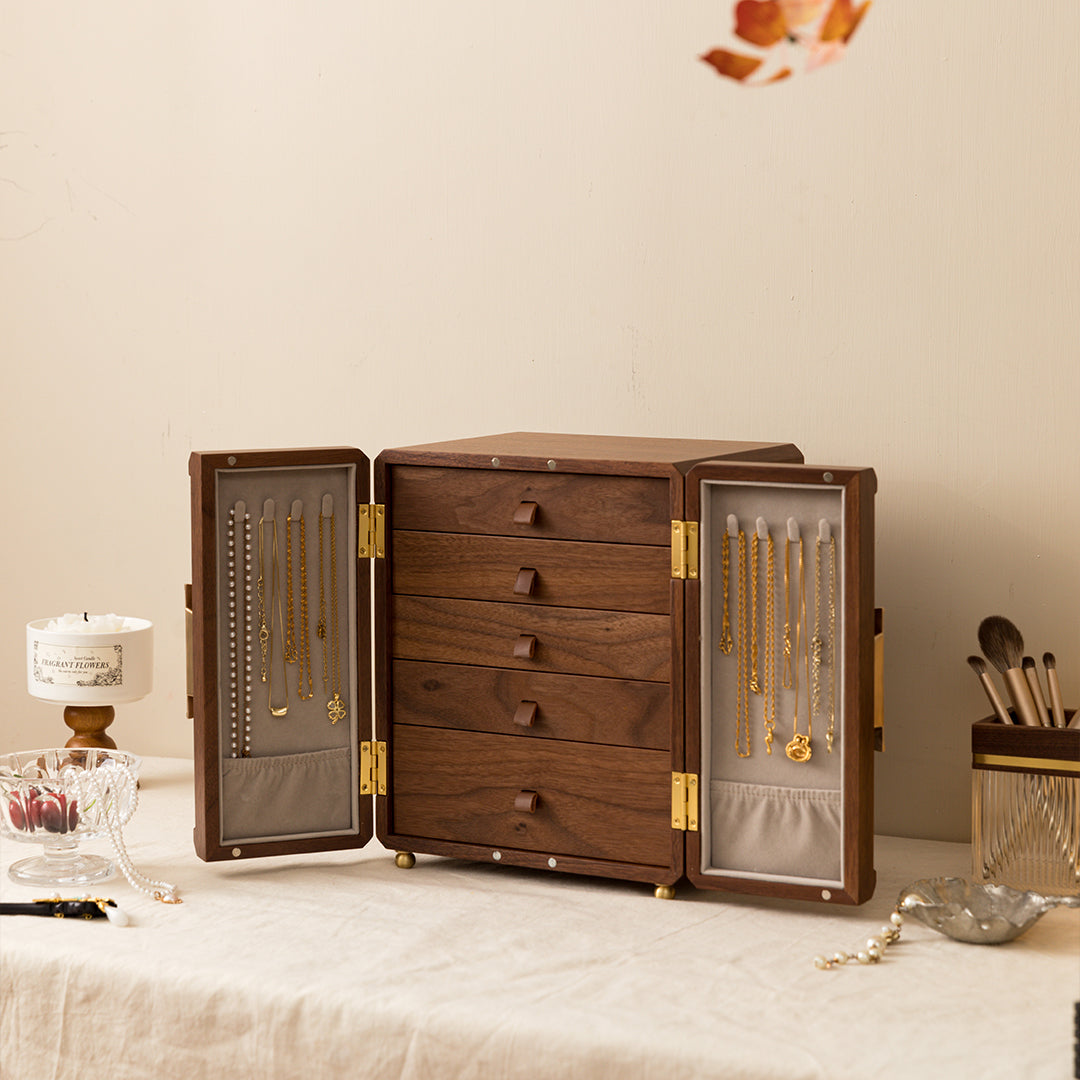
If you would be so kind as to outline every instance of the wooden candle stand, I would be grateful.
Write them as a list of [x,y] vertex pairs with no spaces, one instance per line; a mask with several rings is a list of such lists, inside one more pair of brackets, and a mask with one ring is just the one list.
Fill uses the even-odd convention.
[[76,733],[64,744],[66,748],[90,748],[117,749],[117,744],[105,731],[112,723],[115,717],[115,708],[110,705],[95,705],[89,706],[69,705],[64,708],[64,723]]

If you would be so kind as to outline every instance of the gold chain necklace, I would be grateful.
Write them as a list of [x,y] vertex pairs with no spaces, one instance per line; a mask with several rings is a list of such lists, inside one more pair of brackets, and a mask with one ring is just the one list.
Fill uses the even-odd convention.
[[[749,688],[752,693],[760,696],[761,690],[759,678],[758,608],[759,604],[758,588],[759,566],[759,532],[755,532],[752,537],[752,546],[750,556],[750,579],[751,583],[750,618],[750,669]],[[762,520],[758,520],[759,531]]]
[[329,693],[329,678],[327,645],[326,641],[327,627],[325,590],[324,557],[325,544],[324,537],[324,521],[328,513],[328,505],[332,506],[330,495],[325,495],[323,501],[323,505],[318,521],[319,555],[319,611],[316,632],[322,647],[322,682],[324,692]]
[[767,539],[766,577],[765,646],[764,669],[765,690],[763,706],[763,721],[765,732],[765,745],[767,754],[771,755],[774,736],[776,699],[776,680],[775,595],[775,544],[770,532]]
[[[746,627],[746,533],[740,529],[738,535],[738,606],[736,634],[737,638],[737,694],[735,748],[738,756],[743,759],[751,756],[749,717],[749,699],[747,682],[748,650]],[[745,749],[741,745],[745,740]]]
[[[309,700],[313,695],[310,637],[308,611],[307,582],[306,533],[305,518],[301,512],[299,519],[299,572],[300,594],[300,630],[298,658],[299,662],[298,695],[301,700]],[[307,693],[304,692],[305,674],[307,683]]]
[[333,725],[346,717],[347,711],[345,703],[341,696],[340,631],[337,582],[336,541],[336,518],[331,512],[330,519],[330,588],[331,596],[330,653],[330,676],[333,695],[327,704],[328,717]]
[[[292,538],[294,517],[292,511],[286,518],[286,604],[287,620],[283,655],[286,662],[291,663],[297,661],[297,652],[295,634],[295,621],[293,596],[294,592],[294,578],[293,567],[294,563]],[[292,510],[296,510],[298,504],[294,502]]]
[[724,655],[729,655],[733,647],[731,632],[729,610],[730,536],[726,530],[723,536],[721,551],[721,567],[723,604],[722,611],[722,627],[718,647]]
[[[276,707],[273,703],[272,675],[274,636],[274,610],[276,605],[279,628],[283,622],[279,580],[280,576],[278,534],[273,500],[267,500],[264,506],[264,512],[259,524],[259,571],[260,645],[263,655],[262,680],[268,684],[267,704],[272,716],[279,717],[286,715],[288,710],[287,695],[287,681],[285,704]],[[271,594],[269,606],[265,603],[264,532],[267,516],[271,517],[272,537]],[[284,654],[284,646],[281,651],[283,680],[287,679]],[[269,626],[266,621],[266,606],[269,607]]]
[[836,552],[835,537],[830,534],[828,541],[829,545],[830,566],[828,604],[828,632],[829,650],[828,663],[829,707],[826,740],[828,753],[832,754],[835,735],[835,708],[836,638],[835,634],[836,620]]

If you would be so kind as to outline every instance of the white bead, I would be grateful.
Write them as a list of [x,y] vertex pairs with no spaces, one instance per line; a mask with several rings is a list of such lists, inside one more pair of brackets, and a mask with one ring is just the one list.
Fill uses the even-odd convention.
[[819,955],[815,957],[813,962],[815,967],[820,970],[827,969],[830,965],[826,957],[822,955]]
[[850,958],[849,954],[843,951],[837,951],[833,957],[833,961],[838,964],[845,964]]
[[867,952],[872,961],[880,960],[883,954],[883,949],[876,946],[869,946]]
[[857,962],[864,965],[871,963],[871,959],[867,951],[859,951],[856,956]]
[[867,949],[876,949],[880,950],[884,948],[884,943],[879,937],[869,937],[866,943]]
[[890,921],[892,925],[898,928],[904,923],[904,916],[898,911],[894,911],[890,916]]

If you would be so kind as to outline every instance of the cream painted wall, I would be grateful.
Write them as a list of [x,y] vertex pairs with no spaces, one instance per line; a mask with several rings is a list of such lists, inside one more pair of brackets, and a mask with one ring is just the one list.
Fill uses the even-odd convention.
[[796,441],[811,462],[875,466],[879,477],[877,599],[887,614],[887,752],[877,759],[878,830],[950,839],[968,835],[970,721],[987,710],[966,662],[980,617],[1000,610],[1022,626],[1031,652],[1056,651],[1068,702],[1079,705],[1080,277],[1080,5],[1055,4],[1053,27],[1004,0],[968,7],[931,0],[877,0],[844,62],[800,80],[752,91],[722,81],[694,58],[726,36],[725,4],[471,0],[358,4],[104,0],[94,4],[3,4],[0,22],[0,317],[5,377],[2,448],[8,467],[0,662],[3,748],[26,748],[67,738],[58,711],[25,695],[24,622],[73,609],[141,614],[157,624],[156,687],[151,699],[120,709],[112,731],[123,747],[150,754],[191,754],[191,727],[184,717],[182,584],[189,580],[187,456],[190,450],[351,443],[373,455],[385,446],[517,429]]

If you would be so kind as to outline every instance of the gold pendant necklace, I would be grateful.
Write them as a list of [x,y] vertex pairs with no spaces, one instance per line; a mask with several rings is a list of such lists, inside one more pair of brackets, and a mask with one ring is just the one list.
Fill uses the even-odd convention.
[[[799,604],[796,622],[796,635],[794,653],[794,692],[795,696],[792,740],[785,747],[786,754],[793,761],[801,763],[808,761],[811,757],[812,719],[809,699],[810,689],[809,656],[809,644],[807,640],[804,565],[802,535],[798,539],[798,582]],[[799,662],[800,650],[803,654],[806,674],[808,706],[807,711],[807,731],[804,735],[798,731],[799,723]]]
[[331,724],[335,724],[347,716],[347,709],[341,694],[340,637],[339,606],[337,584],[336,540],[336,517],[332,512],[329,519],[330,547],[330,594],[331,620],[329,629],[330,645],[330,677],[332,696],[327,704],[327,711]]
[[745,758],[751,756],[750,729],[749,724],[748,663],[748,649],[746,615],[746,533],[740,529],[738,535],[738,606],[736,631],[737,643],[737,691],[735,749],[738,757]]

